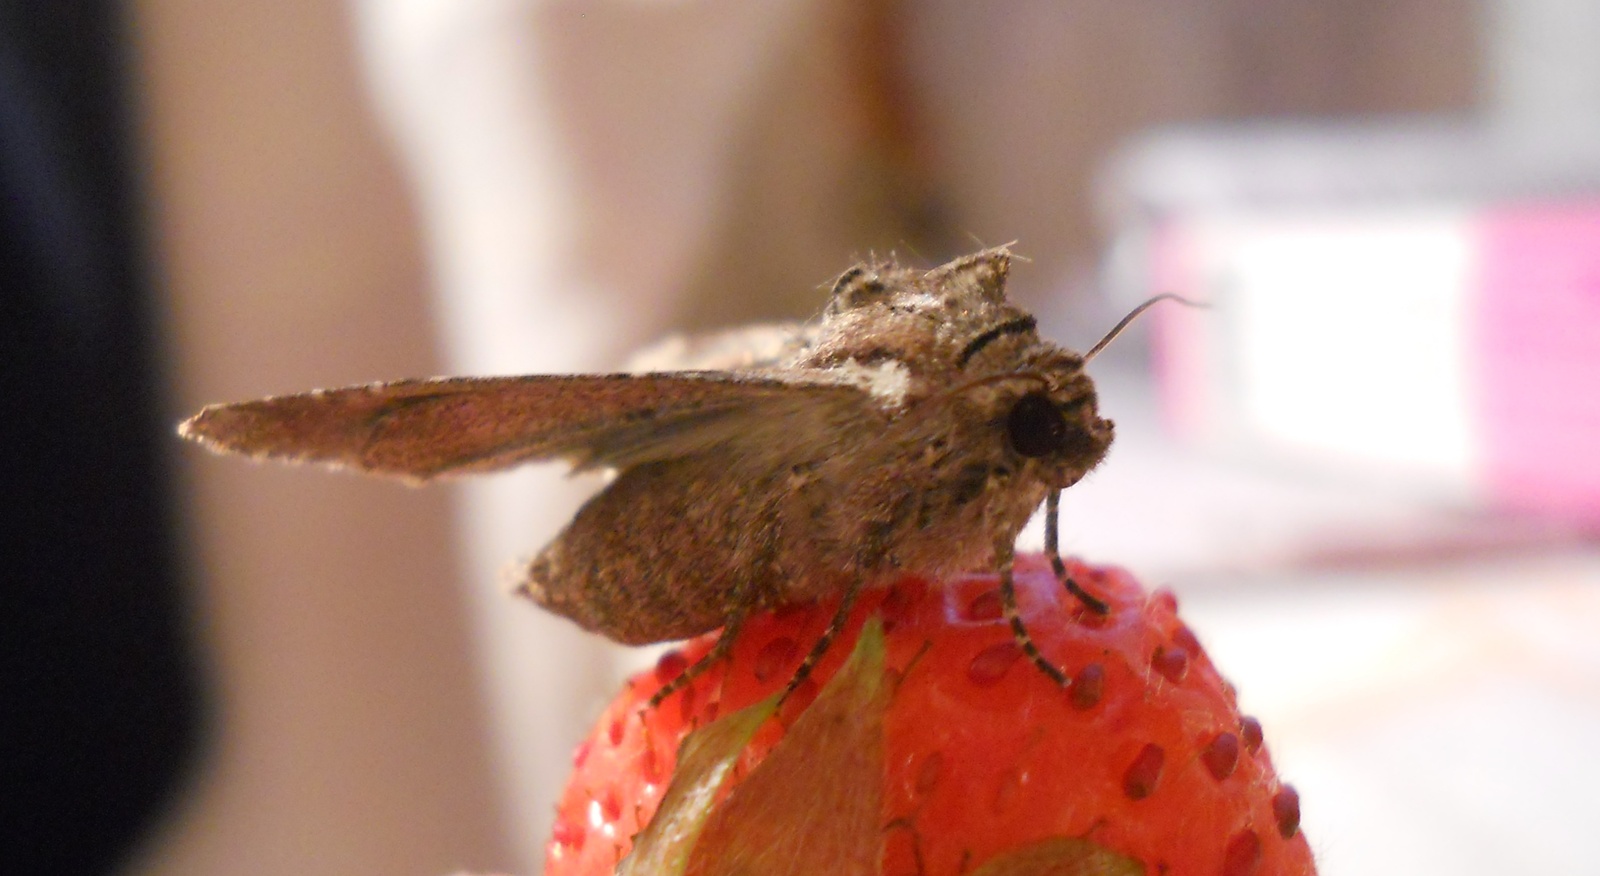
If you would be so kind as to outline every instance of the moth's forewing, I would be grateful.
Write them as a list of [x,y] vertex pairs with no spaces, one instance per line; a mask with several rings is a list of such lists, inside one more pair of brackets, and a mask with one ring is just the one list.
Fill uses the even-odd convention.
[[723,373],[670,373],[437,379],[367,385],[209,407],[180,427],[180,433],[215,450],[293,461],[314,462],[418,480],[444,475],[489,471],[537,460],[564,457],[581,466],[624,465],[680,455],[736,438],[746,426],[805,407],[809,399],[847,391],[839,387],[809,387],[796,398],[793,387],[784,381]]

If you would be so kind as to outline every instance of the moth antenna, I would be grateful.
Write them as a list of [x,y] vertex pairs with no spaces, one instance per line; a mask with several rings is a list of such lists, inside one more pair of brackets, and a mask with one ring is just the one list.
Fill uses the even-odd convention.
[[1168,299],[1194,308],[1209,308],[1207,304],[1194,301],[1173,293],[1164,293],[1152,297],[1137,306],[1125,316],[1103,337],[1083,355],[1083,361],[1087,363],[1110,343],[1138,317],[1155,304]]

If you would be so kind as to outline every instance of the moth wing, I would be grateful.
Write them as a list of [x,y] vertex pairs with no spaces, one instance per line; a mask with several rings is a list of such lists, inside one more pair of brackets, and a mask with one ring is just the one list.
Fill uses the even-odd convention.
[[432,379],[365,385],[209,407],[180,426],[180,434],[218,451],[293,461],[313,462],[421,481],[438,476],[492,471],[538,460],[566,458],[580,469],[607,466],[620,468],[726,446],[732,461],[755,454],[770,454],[804,436],[812,424],[838,420],[869,404],[866,394],[850,386],[795,383],[777,378],[712,372]]

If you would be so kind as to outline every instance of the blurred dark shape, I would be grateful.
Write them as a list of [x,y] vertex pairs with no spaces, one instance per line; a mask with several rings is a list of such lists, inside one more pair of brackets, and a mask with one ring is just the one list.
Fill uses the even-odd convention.
[[0,4],[0,587],[0,790],[0,873],[87,874],[116,870],[171,799],[196,755],[204,724],[199,670],[190,645],[163,445],[168,439],[155,346],[151,283],[143,245],[128,83],[128,50],[120,4],[85,0]]

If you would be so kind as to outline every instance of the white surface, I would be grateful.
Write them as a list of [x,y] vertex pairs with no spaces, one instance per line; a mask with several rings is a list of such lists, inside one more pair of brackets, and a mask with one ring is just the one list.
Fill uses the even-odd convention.
[[1301,791],[1303,825],[1324,874],[1429,874],[1586,873],[1600,860],[1600,835],[1592,830],[1592,790],[1600,780],[1600,759],[1591,750],[1600,733],[1600,650],[1593,633],[1600,628],[1600,550],[1591,547],[1417,569],[1284,577],[1244,594],[1193,594],[1183,602],[1184,614],[1241,692],[1241,705],[1261,718],[1279,773]]
[[[1508,873],[1590,873],[1600,859],[1600,835],[1593,831],[1593,789],[1600,781],[1600,758],[1591,751],[1600,722],[1600,544],[1552,525],[1473,514],[1430,497],[1379,483],[1312,479],[1242,460],[1219,460],[1183,450],[1160,435],[1148,386],[1138,375],[1104,368],[1098,376],[1104,406],[1118,421],[1118,444],[1104,468],[1063,496],[1063,549],[1097,561],[1129,564],[1149,586],[1170,586],[1180,597],[1181,612],[1240,693],[1241,707],[1261,719],[1279,774],[1301,792],[1303,825],[1324,876],[1501,876]],[[1037,521],[1022,543],[1038,545]]]
[[1217,286],[1194,293],[1226,304],[1214,321],[1227,324],[1220,348],[1227,349],[1239,387],[1241,420],[1269,441],[1302,451],[1469,484],[1479,467],[1468,384],[1472,229],[1467,216],[1455,211],[1432,211],[1338,214],[1234,227]]

